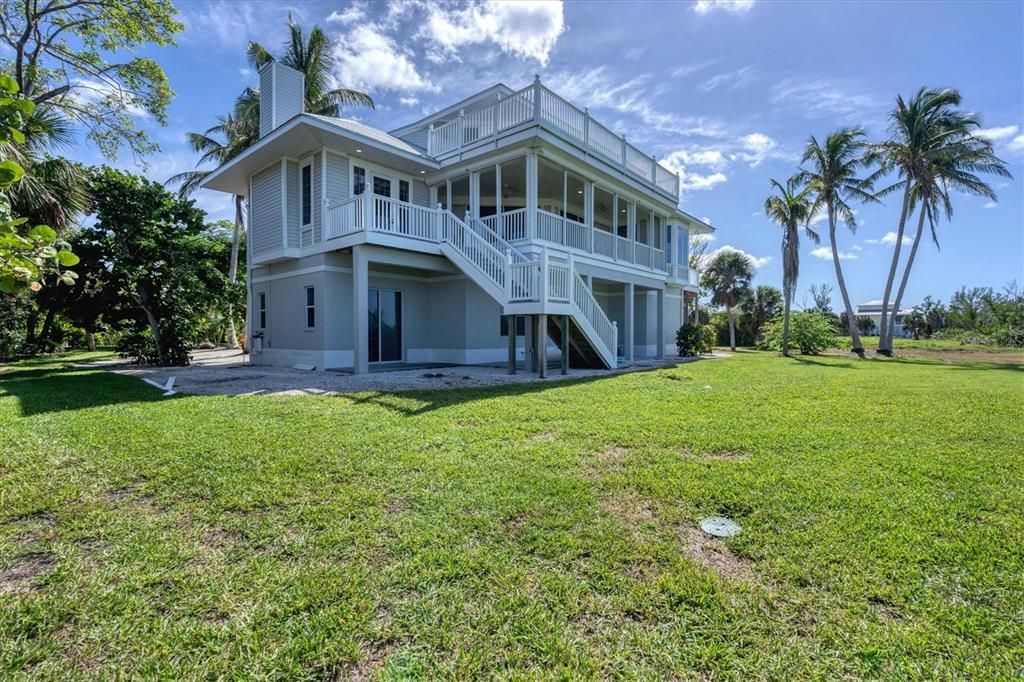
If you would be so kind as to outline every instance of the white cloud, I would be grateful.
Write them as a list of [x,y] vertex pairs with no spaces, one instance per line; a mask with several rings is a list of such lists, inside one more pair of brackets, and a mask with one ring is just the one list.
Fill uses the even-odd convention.
[[997,202],[993,201],[990,201],[985,204],[984,204],[983,208],[988,209],[992,209],[997,207],[998,206]]
[[762,133],[752,133],[742,137],[740,140],[742,150],[734,154],[732,158],[741,160],[748,163],[752,169],[758,165],[771,156],[775,155],[778,144],[774,139]]
[[[724,164],[724,158],[721,153],[716,150],[709,150],[693,152],[681,150],[671,153],[660,162],[680,175],[680,189],[685,191],[698,190],[710,190],[716,185],[727,181],[727,176],[719,170]],[[703,174],[687,170],[692,165],[707,167],[714,172]]]
[[635,47],[627,50],[623,53],[623,57],[628,60],[633,61],[640,59],[643,55],[646,50],[642,47]]
[[720,122],[702,117],[684,116],[674,112],[658,110],[651,104],[659,100],[651,96],[648,84],[652,80],[650,74],[640,74],[628,80],[610,77],[603,66],[580,72],[557,72],[545,79],[547,85],[574,104],[594,108],[602,108],[638,117],[645,127],[637,128],[634,134],[651,132],[710,137],[724,137],[726,127]]
[[[820,246],[809,252],[811,256],[825,260],[832,260],[832,255],[831,248],[826,246]],[[859,250],[859,247],[855,247],[850,252],[838,251],[838,256],[840,260],[855,260],[858,256],[854,251]]]
[[1016,124],[1006,126],[981,129],[974,131],[973,135],[993,142],[1002,140],[1013,137],[1018,132],[1019,128]]
[[683,64],[676,67],[671,70],[670,75],[673,78],[681,78],[705,68],[715,63],[715,61],[713,60],[691,64]]
[[410,57],[400,51],[391,40],[372,24],[365,24],[356,27],[338,41],[335,50],[335,78],[348,87],[370,90],[388,90],[402,93],[437,89],[419,73]]
[[772,99],[776,104],[789,107],[802,113],[806,116],[812,118],[835,115],[848,116],[861,113],[878,105],[874,97],[865,94],[853,92],[841,85],[824,80],[797,78],[789,78],[774,86]]
[[403,97],[399,98],[399,102],[404,106],[414,106],[419,103],[419,99],[413,95],[409,97]]
[[[894,246],[897,242],[897,233],[893,231],[889,231],[882,237],[878,239],[866,239],[865,244],[877,244],[889,246]],[[903,242],[905,244],[913,241],[915,235],[913,234],[904,233]]]
[[760,268],[772,260],[771,256],[758,257],[730,245],[724,245],[707,254],[705,263],[713,259],[722,253],[731,252],[740,254],[746,257],[755,268]]
[[755,0],[697,0],[693,6],[694,11],[699,14],[703,15],[715,10],[723,10],[740,15],[745,14],[755,5]]
[[701,91],[708,92],[716,88],[721,85],[727,85],[732,89],[738,89],[749,85],[757,80],[756,73],[752,66],[745,66],[737,70],[723,73],[713,76],[697,86]]
[[562,3],[533,0],[509,1],[489,0],[484,2],[474,2],[462,9],[451,10],[438,6],[430,6],[426,22],[419,34],[429,41],[445,55],[455,57],[462,46],[488,42],[496,44],[504,52],[521,57],[534,59],[544,66],[559,37],[565,29]]
[[239,68],[239,75],[243,78],[247,79],[254,75],[254,71],[250,68],[246,67]]
[[334,23],[339,23],[343,25],[353,24],[363,20],[366,15],[366,7],[360,4],[354,4],[341,11],[332,11],[326,19],[327,22]]
[[1012,140],[1008,146],[1009,149],[1013,151],[1024,151],[1024,134],[1019,135]]
[[283,4],[269,3],[258,0],[221,0],[212,2],[181,3],[183,22],[187,25],[181,41],[202,45],[207,50],[212,47],[232,53],[237,57],[241,57],[248,42],[255,41],[272,50],[276,49],[286,37],[286,17],[290,13],[298,23],[305,26],[309,22],[304,7],[300,4]]

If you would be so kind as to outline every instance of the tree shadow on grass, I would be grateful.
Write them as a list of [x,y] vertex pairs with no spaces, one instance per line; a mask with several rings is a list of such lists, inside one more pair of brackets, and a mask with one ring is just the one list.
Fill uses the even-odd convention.
[[1024,363],[1016,362],[998,362],[978,360],[962,359],[919,358],[899,355],[885,360],[885,362],[899,364],[927,366],[937,368],[944,368],[952,370],[983,371],[1001,370],[1015,372],[1024,372]]
[[805,365],[810,365],[835,369],[854,369],[855,365],[851,362],[847,360],[835,361],[830,361],[826,360],[820,356],[806,355],[790,355],[790,360]]
[[62,360],[50,358],[44,361],[38,360],[21,363],[5,370],[0,367],[0,399],[6,396],[13,396],[18,400],[21,416],[27,417],[39,414],[68,411],[119,404],[163,401],[180,396],[164,396],[160,390],[137,379],[111,373],[99,368],[75,367]]
[[372,404],[405,416],[414,416],[449,407],[482,400],[514,396],[524,396],[563,389],[568,389],[600,381],[608,381],[633,375],[665,371],[673,366],[663,366],[582,377],[547,381],[541,380],[483,387],[367,393],[355,394],[343,394],[336,396],[358,404]]

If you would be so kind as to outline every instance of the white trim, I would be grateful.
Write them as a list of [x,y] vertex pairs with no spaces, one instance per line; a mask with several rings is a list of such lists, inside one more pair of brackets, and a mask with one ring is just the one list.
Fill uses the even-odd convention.
[[[320,272],[334,272],[346,274],[353,274],[353,268],[346,266],[319,265],[294,270],[282,273],[250,278],[251,282],[255,284],[308,275]],[[369,276],[374,277],[433,283],[438,282],[456,281],[468,278],[463,274],[441,275],[434,277],[419,276],[400,273],[379,273],[371,270]]]

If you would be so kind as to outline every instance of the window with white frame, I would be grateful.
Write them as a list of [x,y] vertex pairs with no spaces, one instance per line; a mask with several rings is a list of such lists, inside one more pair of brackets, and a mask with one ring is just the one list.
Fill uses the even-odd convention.
[[301,227],[300,234],[302,247],[312,245],[313,240],[312,209],[312,199],[313,169],[312,158],[301,163],[300,170],[300,221]]
[[315,328],[315,319],[316,315],[315,300],[315,287],[305,287],[305,299],[306,321],[306,328],[311,329]]
[[406,180],[399,180],[399,201],[407,203],[410,201],[410,183]]
[[258,295],[258,323],[260,329],[265,329],[267,324],[267,297],[265,292],[260,292]]
[[358,166],[353,166],[353,196],[357,196],[363,194],[366,188],[366,172],[365,168]]

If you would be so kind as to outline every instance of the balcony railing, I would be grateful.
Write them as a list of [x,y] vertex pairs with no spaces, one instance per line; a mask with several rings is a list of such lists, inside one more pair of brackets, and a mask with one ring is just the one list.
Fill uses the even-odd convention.
[[465,113],[442,125],[429,128],[427,150],[431,156],[440,157],[494,136],[503,131],[530,122],[547,125],[574,140],[589,152],[594,153],[675,199],[679,197],[679,177],[675,172],[628,142],[624,136],[620,136],[590,117],[588,109],[580,109],[543,85],[538,76],[533,84],[485,108]]

